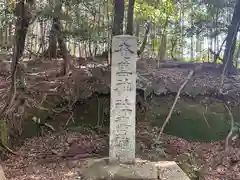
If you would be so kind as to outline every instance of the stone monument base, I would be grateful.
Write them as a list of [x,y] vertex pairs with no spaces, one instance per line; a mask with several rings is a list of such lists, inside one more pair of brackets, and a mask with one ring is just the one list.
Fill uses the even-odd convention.
[[166,161],[152,162],[144,160],[138,159],[136,159],[136,163],[133,165],[121,164],[117,164],[109,163],[109,159],[107,158],[103,158],[101,159],[89,160],[88,166],[83,172],[83,178],[86,180],[142,180],[154,180],[158,179],[163,180],[190,180],[190,179],[181,169],[174,161]]

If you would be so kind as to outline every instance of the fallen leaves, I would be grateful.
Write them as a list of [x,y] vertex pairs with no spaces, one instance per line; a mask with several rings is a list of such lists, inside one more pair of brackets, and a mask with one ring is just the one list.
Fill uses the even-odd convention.
[[[9,159],[3,162],[4,171],[9,180],[44,179],[56,180],[63,179],[68,180],[81,177],[81,171],[85,166],[86,158],[103,157],[108,155],[108,136],[104,134],[96,134],[95,132],[88,130],[88,133],[72,132],[66,132],[58,133],[42,137],[38,137],[26,140],[23,146],[16,152],[20,154],[25,154],[28,156],[19,156],[9,155]],[[224,150],[224,142],[206,143],[189,142],[180,138],[166,135],[163,135],[162,139],[168,161],[169,158],[178,160],[182,162],[183,167],[186,160],[190,164],[186,167],[191,168],[200,167],[204,167],[201,171],[202,180],[214,180],[217,178],[238,180],[240,176],[240,153],[239,148],[235,144],[227,154]],[[147,123],[141,123],[137,125],[137,143],[142,147],[140,152],[139,150],[136,156],[149,158],[154,156],[154,161],[163,159],[163,156],[159,155],[159,152],[154,152],[150,147],[154,140],[158,134],[158,128],[149,126]],[[187,159],[181,160],[184,154],[190,154]]]

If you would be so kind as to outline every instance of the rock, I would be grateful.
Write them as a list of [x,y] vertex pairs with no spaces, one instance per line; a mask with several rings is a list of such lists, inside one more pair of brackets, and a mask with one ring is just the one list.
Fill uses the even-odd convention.
[[120,164],[109,164],[107,158],[102,158],[104,159],[90,160],[89,166],[84,170],[83,171],[83,175],[84,179],[88,180],[105,179],[129,179],[136,180],[140,179],[144,180],[155,179],[159,179],[161,176],[161,179],[170,180],[190,180],[189,178],[174,161],[166,161],[152,162],[144,160],[138,159],[136,159],[136,163],[134,165]]

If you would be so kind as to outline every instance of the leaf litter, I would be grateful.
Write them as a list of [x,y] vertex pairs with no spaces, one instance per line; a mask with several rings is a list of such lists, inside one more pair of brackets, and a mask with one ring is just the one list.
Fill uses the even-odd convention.
[[[86,133],[76,132],[68,132],[56,133],[40,137],[35,137],[30,139],[26,139],[24,144],[16,151],[20,155],[18,156],[9,154],[7,160],[3,161],[3,166],[6,176],[10,180],[33,180],[37,179],[42,180],[64,180],[81,179],[82,169],[87,166],[87,160],[90,158],[108,157],[108,134],[98,134],[95,132],[90,130]],[[229,153],[224,151],[224,142],[204,143],[189,142],[180,138],[175,137],[164,134],[161,140],[165,155],[151,147],[158,133],[159,129],[155,127],[151,127],[146,123],[139,123],[137,126],[137,151],[136,156],[145,159],[149,159],[153,161],[166,160],[176,160],[182,169],[187,173],[189,173],[184,163],[188,163],[188,167],[193,171],[197,167],[202,167],[194,173],[198,175],[198,179],[209,180],[221,179],[222,180],[236,180],[240,179],[240,157],[239,144],[234,143]],[[188,156],[192,155],[198,160],[190,159],[189,162],[184,162],[184,155]]]

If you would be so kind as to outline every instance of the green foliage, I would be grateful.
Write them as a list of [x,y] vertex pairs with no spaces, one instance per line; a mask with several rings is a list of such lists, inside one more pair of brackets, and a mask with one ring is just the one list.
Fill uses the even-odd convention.
[[158,21],[157,17],[159,17],[160,13],[160,11],[158,9],[154,7],[149,4],[148,5],[148,1],[140,0],[136,0],[134,10],[135,10],[135,14],[136,18],[147,20],[151,19],[152,20],[156,22]]
[[[215,0],[204,1],[194,0],[191,1],[187,0],[175,1],[177,0],[135,0],[134,13],[134,28],[139,25],[138,39],[141,45],[144,34],[144,25],[147,21],[151,21],[151,26],[148,41],[146,47],[151,54],[154,53],[155,55],[164,54],[168,56],[173,55],[178,58],[182,59],[188,57],[183,57],[191,38],[196,44],[196,41],[201,41],[197,51],[199,52],[197,57],[194,57],[195,60],[204,59],[203,48],[202,50],[203,42],[207,39],[216,42],[216,39],[226,33],[228,29],[229,21],[231,17],[235,3],[235,1]],[[68,39],[79,41],[90,42],[94,44],[99,43],[107,43],[111,34],[111,30],[112,26],[114,9],[113,4],[113,0],[90,0],[86,1],[82,0],[51,0],[46,3],[40,3],[40,1],[36,1],[36,6],[32,13],[34,17],[32,23],[38,22],[39,20],[51,22],[54,17],[58,17],[61,21],[63,25],[63,30],[64,36]],[[0,0],[0,21],[1,23],[0,30],[4,32],[14,21],[13,10],[10,3],[4,0]],[[127,13],[128,1],[125,1],[125,21],[127,18]],[[190,51],[196,51],[197,48],[193,47]],[[63,6],[60,10],[59,6]]]

